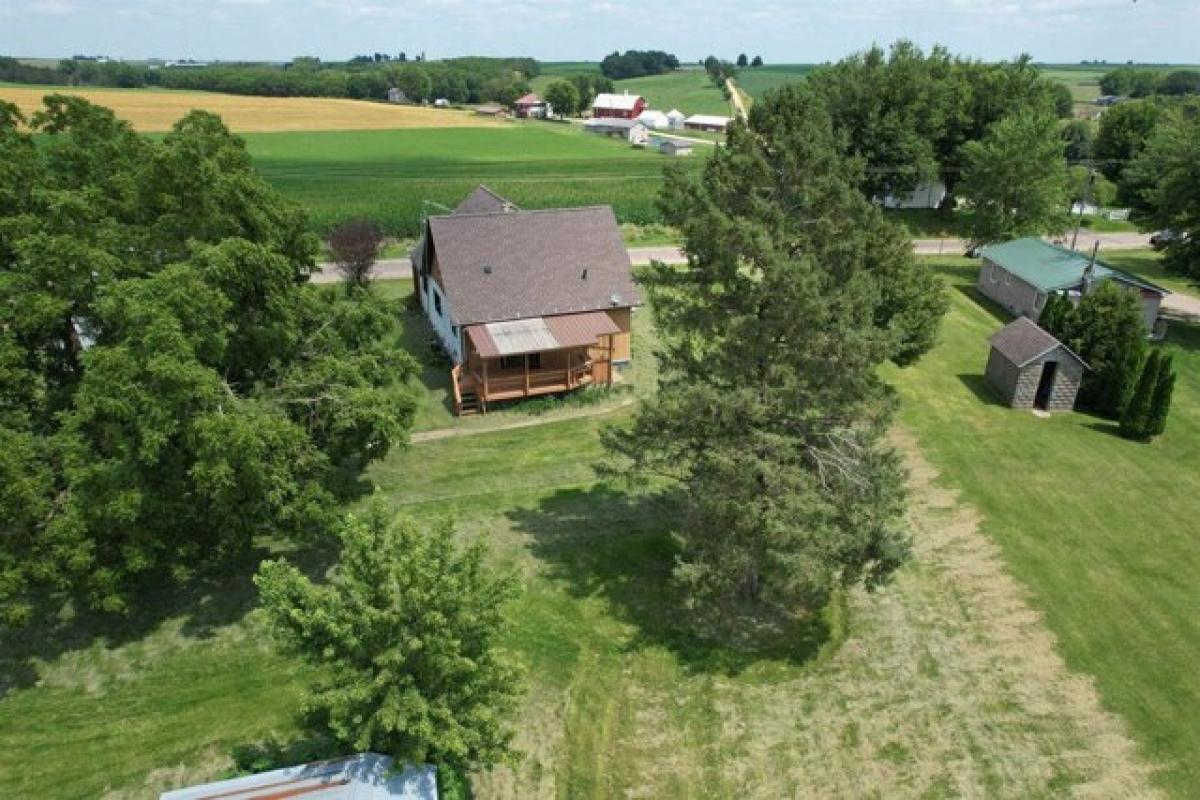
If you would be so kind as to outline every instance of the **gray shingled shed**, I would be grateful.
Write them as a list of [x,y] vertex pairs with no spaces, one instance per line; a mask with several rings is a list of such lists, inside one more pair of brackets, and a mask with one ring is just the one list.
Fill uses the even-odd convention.
[[1077,393],[1087,364],[1067,347],[1028,318],[1019,317],[992,336],[986,371],[986,380],[1007,404],[1014,408],[1035,408],[1047,411],[1064,411],[1073,409]]

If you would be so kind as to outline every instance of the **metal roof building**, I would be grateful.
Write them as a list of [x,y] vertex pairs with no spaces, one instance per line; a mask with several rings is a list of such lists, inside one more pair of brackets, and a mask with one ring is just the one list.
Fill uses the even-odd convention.
[[1030,237],[984,247],[980,253],[982,262],[977,285],[981,293],[1015,315],[1027,316],[1037,321],[1049,295],[1055,293],[1078,297],[1089,293],[1102,282],[1114,282],[1120,287],[1137,294],[1142,304],[1144,320],[1148,330],[1155,330],[1162,298],[1170,292],[1160,286],[1105,264],[1092,256]]
[[393,759],[377,754],[367,753],[347,758],[302,765],[166,792],[160,795],[160,800],[289,800],[296,798],[307,800],[438,800],[435,768],[429,765],[410,766],[391,775]]

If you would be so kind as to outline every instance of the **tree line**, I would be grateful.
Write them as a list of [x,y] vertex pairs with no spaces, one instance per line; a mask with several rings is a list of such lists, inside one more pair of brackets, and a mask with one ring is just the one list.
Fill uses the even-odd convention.
[[311,57],[298,58],[286,65],[240,64],[176,67],[140,66],[124,62],[62,61],[55,67],[28,66],[12,58],[0,57],[0,81],[69,86],[110,86],[124,88],[157,87],[221,92],[230,94],[281,97],[337,97],[385,100],[390,88],[400,88],[411,102],[423,102],[438,98],[474,103],[492,101],[508,103],[530,90],[529,81],[541,72],[536,59],[466,57],[434,62],[371,58],[346,64],[326,63]]
[[678,68],[680,63],[675,55],[659,50],[628,50],[623,53],[615,51],[602,59],[600,66],[601,73],[607,78],[615,80],[667,73]]
[[1138,98],[1159,95],[1176,96],[1200,94],[1200,70],[1170,70],[1124,66],[1108,72],[1099,79],[1099,86],[1104,95],[1126,96]]

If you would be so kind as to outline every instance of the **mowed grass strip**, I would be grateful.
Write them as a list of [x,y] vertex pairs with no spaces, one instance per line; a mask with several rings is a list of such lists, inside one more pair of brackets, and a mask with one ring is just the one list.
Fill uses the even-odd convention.
[[44,95],[55,93],[75,95],[111,109],[119,118],[127,120],[139,131],[148,133],[167,131],[180,118],[193,109],[203,109],[220,115],[231,129],[240,132],[257,132],[396,129],[417,128],[494,127],[503,123],[465,111],[408,106],[335,98],[279,98],[149,89],[98,89],[63,87],[28,88],[0,84],[0,99],[14,103],[28,115],[40,109]]
[[[988,353],[987,338],[1008,320],[984,304],[973,289],[979,263],[958,259],[932,262],[952,282],[954,298],[939,345],[914,368],[889,372],[902,397],[902,418],[946,480],[984,513],[983,531],[998,544],[1013,573],[1029,588],[1071,668],[1094,676],[1105,706],[1125,718],[1148,756],[1165,767],[1157,780],[1177,797],[1193,796],[1200,781],[1200,677],[1200,552],[1195,535],[1200,512],[1200,475],[1195,466],[1200,448],[1200,327],[1172,324],[1165,348],[1174,355],[1178,379],[1166,435],[1146,445],[1115,436],[1115,423],[1078,412],[1042,419],[1001,406],[981,378]],[[1151,257],[1135,254],[1110,259],[1121,267],[1145,266]]]
[[[347,218],[363,215],[380,221],[393,236],[416,235],[422,215],[447,213],[476,186],[484,183],[526,209],[611,204],[620,222],[649,223],[660,220],[656,204],[666,158],[656,153],[637,150],[621,141],[584,133],[576,126],[547,122],[467,129],[250,134],[245,136],[256,167],[283,193],[306,207],[315,228],[322,231]],[[704,159],[695,158],[686,166],[699,170]]]

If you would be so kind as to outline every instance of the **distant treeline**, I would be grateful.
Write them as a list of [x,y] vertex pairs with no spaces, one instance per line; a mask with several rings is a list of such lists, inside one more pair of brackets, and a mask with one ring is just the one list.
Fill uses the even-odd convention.
[[1102,76],[1099,81],[1100,88],[1103,94],[1136,97],[1147,97],[1157,95],[1177,96],[1195,94],[1200,94],[1200,70],[1173,70],[1141,68],[1125,66],[1113,70]]
[[678,68],[680,63],[675,55],[662,51],[654,50],[648,51],[628,50],[622,54],[615,51],[604,58],[600,65],[601,72],[606,77],[615,80],[667,73]]
[[540,64],[532,58],[496,58],[466,57],[434,62],[379,61],[325,64],[314,58],[300,58],[287,65],[237,64],[176,67],[150,67],[125,63],[64,60],[55,67],[28,66],[12,58],[0,57],[0,80],[18,83],[135,88],[150,86],[177,89],[205,90],[242,95],[282,97],[342,97],[360,99],[387,99],[389,88],[400,88],[409,100],[417,103],[443,97],[453,102],[495,101],[509,103],[530,90],[528,81],[540,73]]

